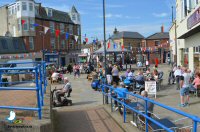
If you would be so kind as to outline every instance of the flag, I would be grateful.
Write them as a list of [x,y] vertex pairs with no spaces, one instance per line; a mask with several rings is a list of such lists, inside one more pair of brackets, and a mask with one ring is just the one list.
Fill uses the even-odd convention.
[[70,38],[69,37],[69,33],[66,33],[66,39]]
[[80,36],[74,35],[76,43],[78,41],[78,37]]
[[57,30],[55,31],[56,37],[59,37],[60,33],[60,30]]
[[113,46],[115,46],[112,48],[117,49],[117,44],[115,42]]
[[44,29],[44,30],[45,35],[48,31],[49,29],[50,28],[45,26]]
[[88,38],[85,38],[86,43],[88,43]]
[[39,24],[36,24],[36,23],[32,25],[35,27],[39,26]]
[[124,45],[122,45],[122,50],[124,50]]
[[107,47],[109,50],[110,46],[110,40],[108,43],[108,47]]
[[25,20],[21,20],[21,24],[23,25],[27,22]]

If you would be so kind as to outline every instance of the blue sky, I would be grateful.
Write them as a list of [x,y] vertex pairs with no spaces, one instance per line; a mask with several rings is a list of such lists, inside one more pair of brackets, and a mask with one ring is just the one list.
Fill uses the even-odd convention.
[[[108,37],[109,33],[111,36],[115,26],[120,31],[135,31],[140,33],[146,37],[156,32],[160,32],[160,28],[163,24],[165,27],[165,31],[168,31],[171,24],[171,6],[175,4],[175,0],[106,0],[106,32]],[[93,37],[101,39],[103,38],[103,31],[102,4],[102,0],[36,0],[36,2],[41,2],[43,6],[48,6],[60,10],[65,11],[69,11],[74,4],[81,15],[82,27],[82,35],[86,34],[90,41]],[[16,0],[0,0],[0,5],[3,5],[7,3],[13,2]]]

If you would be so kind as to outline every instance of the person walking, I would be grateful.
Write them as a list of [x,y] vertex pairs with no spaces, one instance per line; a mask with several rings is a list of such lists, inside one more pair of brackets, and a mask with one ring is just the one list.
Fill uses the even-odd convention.
[[115,64],[112,70],[112,74],[113,82],[115,82],[118,86],[119,78],[119,71],[116,65]]
[[106,77],[107,79],[107,83],[110,84],[112,83],[112,64],[109,64],[108,68],[107,69],[107,73]]
[[174,75],[176,78],[176,84],[177,88],[175,89],[179,90],[180,88],[180,86],[179,81],[180,83],[180,78],[182,75],[181,67],[179,65],[178,68],[175,70]]
[[[180,107],[184,107],[188,105],[189,105],[189,90],[191,78],[190,74],[188,72],[187,68],[183,68],[183,74],[180,78],[180,85],[181,89],[180,90],[180,94],[181,104],[179,105]],[[184,96],[186,96],[186,101],[184,101]]]

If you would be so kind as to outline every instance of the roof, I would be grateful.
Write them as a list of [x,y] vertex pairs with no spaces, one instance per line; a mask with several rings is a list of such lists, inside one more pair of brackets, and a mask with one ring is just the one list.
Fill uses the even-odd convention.
[[86,45],[81,45],[81,49],[84,49],[89,48],[93,45],[91,44],[84,44]]
[[[35,7],[39,10],[39,14],[36,14],[36,18],[44,19],[48,20],[57,21],[65,23],[73,23],[68,13],[66,12],[60,11],[50,8],[40,7],[39,9],[39,6],[37,6]],[[45,11],[49,9],[52,10],[52,16],[48,16],[47,11]]]
[[124,32],[119,32],[111,36],[111,39],[115,39],[126,38],[139,39],[144,39],[144,36],[137,32],[123,31]]
[[156,33],[146,38],[147,39],[153,40],[160,39],[169,39],[169,32],[158,32],[160,33]]
[[25,44],[22,38],[16,37],[8,37],[0,36],[0,54],[10,54],[23,53],[27,53],[25,46]]
[[74,5],[73,4],[71,11],[71,12],[75,13],[79,13],[78,12]]
[[[109,53],[118,53],[125,52],[129,52],[131,51],[124,48],[123,50],[122,48],[119,44],[115,43],[112,39],[109,39],[106,43],[106,52]],[[104,53],[104,46],[101,47],[101,48],[94,52],[97,54],[102,53]],[[110,43],[110,48],[108,48],[108,43]]]

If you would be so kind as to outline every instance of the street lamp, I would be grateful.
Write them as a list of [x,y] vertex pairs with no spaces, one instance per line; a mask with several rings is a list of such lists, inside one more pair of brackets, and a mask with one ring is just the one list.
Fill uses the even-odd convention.
[[105,74],[105,78],[107,74],[106,65],[106,23],[105,10],[105,0],[103,0],[103,24],[104,38],[104,64]]
[[[106,24],[105,9],[105,0],[103,0],[103,23],[104,37],[104,65],[105,73],[105,77],[106,78],[107,72],[106,68],[107,70],[106,65]],[[106,96],[105,101],[107,105],[108,103],[108,96]],[[107,90],[104,92],[108,93],[108,88],[104,89]],[[103,98],[103,104],[104,102],[104,96]],[[105,80],[107,84],[107,79],[106,79]]]

